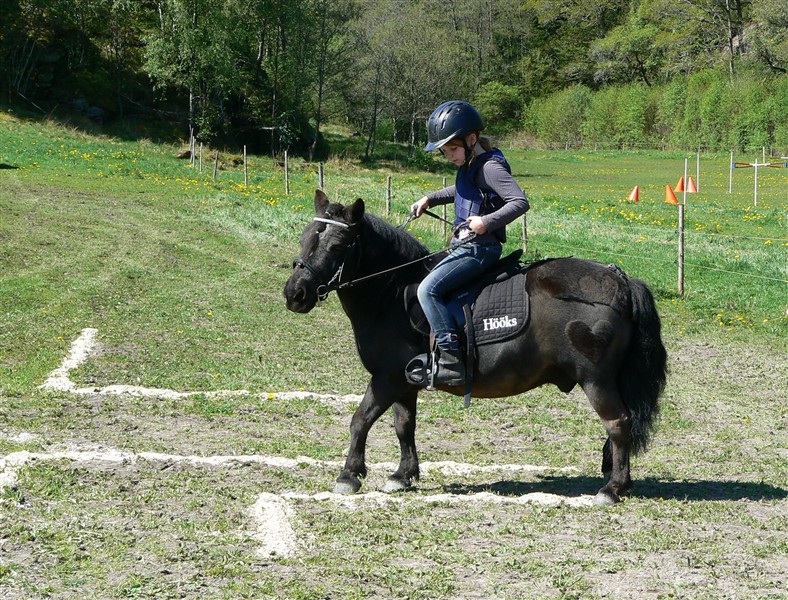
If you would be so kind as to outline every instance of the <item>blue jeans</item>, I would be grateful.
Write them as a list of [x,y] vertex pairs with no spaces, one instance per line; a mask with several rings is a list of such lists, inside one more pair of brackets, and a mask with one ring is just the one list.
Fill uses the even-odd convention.
[[443,350],[458,351],[458,341],[454,320],[446,304],[450,293],[475,279],[494,265],[502,254],[502,244],[482,245],[470,243],[455,247],[455,243],[449,256],[439,263],[425,278],[419,286],[417,295],[426,317],[435,334],[437,346]]

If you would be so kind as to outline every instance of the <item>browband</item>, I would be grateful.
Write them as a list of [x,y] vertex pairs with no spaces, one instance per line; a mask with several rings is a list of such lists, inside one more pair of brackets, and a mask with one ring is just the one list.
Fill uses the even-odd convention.
[[350,226],[348,224],[334,220],[320,217],[314,217],[313,220],[316,221],[335,225],[340,226],[344,228],[349,228]]

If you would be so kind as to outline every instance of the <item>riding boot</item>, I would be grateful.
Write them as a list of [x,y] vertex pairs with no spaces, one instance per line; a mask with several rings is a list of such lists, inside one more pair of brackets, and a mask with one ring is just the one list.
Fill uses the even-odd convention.
[[450,350],[440,349],[440,355],[434,380],[432,385],[439,386],[446,385],[453,386],[464,385],[466,376],[465,366],[459,350]]

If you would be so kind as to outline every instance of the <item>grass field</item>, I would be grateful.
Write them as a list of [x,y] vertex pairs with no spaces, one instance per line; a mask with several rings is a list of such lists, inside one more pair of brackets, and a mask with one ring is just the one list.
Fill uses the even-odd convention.
[[[403,598],[785,598],[788,585],[788,168],[759,171],[758,207],[752,206],[753,169],[735,171],[733,195],[728,193],[728,155],[701,155],[700,193],[687,196],[685,296],[677,294],[677,208],[664,203],[665,186],[683,175],[685,156],[695,178],[695,154],[505,151],[532,203],[527,222],[529,257],[573,255],[614,263],[651,284],[661,312],[671,371],[653,448],[634,462],[635,491],[622,505],[604,510],[572,505],[597,490],[604,430],[580,391],[565,395],[546,387],[512,399],[478,401],[466,411],[459,400],[435,392],[422,395],[417,436],[422,461],[430,464],[416,490],[387,499],[369,493],[345,504],[319,493],[330,490],[347,447],[352,401],[282,396],[281,392],[306,391],[332,396],[363,393],[367,379],[356,358],[349,324],[334,296],[307,316],[286,312],[282,294],[301,231],[310,218],[318,167],[292,159],[289,196],[284,193],[284,170],[268,157],[251,157],[249,186],[227,153],[215,182],[207,160],[202,174],[174,156],[180,148],[98,137],[0,112],[0,544],[0,597],[17,598]],[[393,177],[392,223],[402,223],[411,202],[440,184],[449,171],[420,172],[406,169],[402,150],[392,146],[386,160],[361,166],[350,149],[326,163],[326,192],[337,201],[364,197],[371,211],[384,217],[386,176]],[[97,345],[68,375],[78,389],[120,384],[198,393],[192,395],[81,393],[39,389],[86,327],[95,328]],[[372,431],[367,459],[373,466],[363,491],[379,489],[399,452],[390,419],[384,418]],[[287,557],[260,552],[273,533],[265,524],[279,506],[296,540]],[[434,250],[443,244],[442,226],[423,217],[411,230]],[[509,228],[511,249],[522,245],[519,223]],[[641,203],[625,202],[634,184],[640,187]],[[551,494],[549,506],[530,501],[534,493]],[[442,468],[450,460],[463,468]]]

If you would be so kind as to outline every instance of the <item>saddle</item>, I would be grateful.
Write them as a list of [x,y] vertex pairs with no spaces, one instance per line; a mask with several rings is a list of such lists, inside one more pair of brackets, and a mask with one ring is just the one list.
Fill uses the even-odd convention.
[[[526,272],[528,268],[520,263],[523,250],[517,250],[498,261],[494,267],[469,285],[456,291],[447,304],[455,321],[461,344],[464,349],[466,369],[465,407],[470,405],[474,363],[478,346],[502,342],[520,333],[527,325],[529,317],[529,300],[525,287]],[[418,283],[407,286],[404,292],[405,307],[412,326],[426,338],[432,337],[429,325],[417,297]],[[406,367],[407,380],[416,385],[428,386],[435,358],[434,337],[430,341],[431,352],[417,356]],[[438,254],[435,261],[427,265],[427,270],[432,268],[443,258]]]

